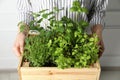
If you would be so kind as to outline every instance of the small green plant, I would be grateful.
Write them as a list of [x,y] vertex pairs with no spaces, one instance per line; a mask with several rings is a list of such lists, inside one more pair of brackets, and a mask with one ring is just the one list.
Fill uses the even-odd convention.
[[[74,21],[71,19],[65,16],[63,17],[59,20],[57,20],[55,15],[61,10],[64,10],[62,9],[57,9],[55,6],[54,10],[48,13],[47,14],[47,9],[45,10],[43,10],[37,13],[33,13],[35,20],[31,21],[29,25],[30,26],[30,30],[36,30],[40,32],[40,35],[30,35],[26,38],[25,42],[24,57],[26,59],[30,62],[30,66],[35,66],[39,67],[44,66],[56,66],[63,69],[66,68],[73,67],[80,68],[84,67],[88,67],[92,64],[93,64],[98,60],[98,56],[99,46],[97,45],[98,39],[96,34],[94,34],[91,36],[87,34],[84,30],[89,24],[88,23],[88,22],[81,20],[83,21]],[[83,12],[88,13],[87,9],[80,6],[80,4],[78,1],[74,1],[73,4],[73,5],[70,10],[74,12],[81,13]],[[46,24],[47,29],[41,28],[43,27],[39,24],[45,19],[46,19],[51,23],[48,25]],[[40,17],[39,19],[37,18]]]

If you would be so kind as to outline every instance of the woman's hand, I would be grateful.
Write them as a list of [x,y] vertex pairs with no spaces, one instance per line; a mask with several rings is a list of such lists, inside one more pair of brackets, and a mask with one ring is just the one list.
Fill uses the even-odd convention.
[[102,25],[98,24],[98,25],[93,26],[92,31],[93,35],[95,33],[98,37],[99,39],[98,46],[100,46],[99,53],[98,52],[99,56],[99,59],[101,57],[105,49],[104,46],[104,44],[102,36]]
[[99,54],[98,52],[99,55],[99,59],[101,57],[105,49],[104,46],[103,38],[102,40],[101,38],[98,44],[100,47]]
[[26,35],[22,32],[21,32],[17,34],[16,39],[14,43],[13,50],[14,52],[18,57],[21,56],[22,52],[23,54],[24,47],[24,43]]

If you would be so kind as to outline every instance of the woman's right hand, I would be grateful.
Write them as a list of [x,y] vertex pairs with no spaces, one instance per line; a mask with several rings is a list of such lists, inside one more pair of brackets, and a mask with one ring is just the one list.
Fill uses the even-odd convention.
[[15,54],[19,57],[20,57],[24,50],[24,43],[26,35],[22,32],[21,32],[17,34],[16,39],[13,46],[13,50]]

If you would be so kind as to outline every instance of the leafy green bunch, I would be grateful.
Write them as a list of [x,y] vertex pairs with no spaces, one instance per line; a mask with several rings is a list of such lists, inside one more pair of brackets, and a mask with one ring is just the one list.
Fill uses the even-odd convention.
[[[90,65],[95,63],[98,59],[98,55],[99,47],[97,44],[99,40],[96,34],[94,34],[91,36],[87,34],[84,30],[89,24],[85,21],[84,20],[78,21],[74,21],[71,19],[65,16],[63,17],[59,20],[57,20],[55,15],[60,11],[63,9],[59,9],[55,7],[53,11],[49,12],[48,13],[46,8],[46,10],[43,10],[37,13],[33,13],[35,20],[31,21],[29,25],[30,26],[30,30],[36,30],[40,32],[40,35],[30,35],[26,38],[25,42],[24,57],[26,59],[30,62],[30,66],[38,66],[36,67],[45,66],[56,66],[63,69],[66,68],[74,67],[78,68],[85,67],[89,67]],[[74,0],[73,5],[70,10],[70,11],[80,13],[84,12],[86,13],[88,12],[86,8],[81,7],[79,2]],[[42,28],[43,27],[39,24],[45,19],[47,20],[51,23],[49,25],[45,25],[48,27],[46,29]],[[40,17],[39,19],[37,18]]]

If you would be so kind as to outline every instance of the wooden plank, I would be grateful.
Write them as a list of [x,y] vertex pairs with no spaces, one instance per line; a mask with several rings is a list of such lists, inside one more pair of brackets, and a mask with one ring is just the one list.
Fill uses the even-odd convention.
[[[24,65],[25,66],[21,66],[22,62],[21,61],[18,69],[18,70],[20,78],[20,80],[99,80],[100,72],[101,69],[100,66],[99,62],[98,62],[90,67],[88,68],[73,68],[63,69],[59,69],[56,67],[28,67],[28,66],[28,64],[24,63],[22,64],[26,64]],[[26,65],[27,65],[26,67],[25,65]]]
[[[45,75],[44,74],[48,75],[49,73],[49,75],[56,74],[76,74],[76,75],[80,73],[92,72],[93,72],[93,73],[98,71],[98,69],[96,68],[92,68],[88,69],[90,68],[78,69],[71,68],[69,69],[63,69],[51,68],[47,67],[49,68],[28,68],[30,67],[24,68],[22,66],[21,71],[24,75],[25,75],[29,73],[29,75],[39,74],[43,75],[41,74]],[[34,74],[34,72],[35,72],[35,73]],[[42,72],[44,73],[41,73]],[[90,73],[88,73],[88,74],[89,74]]]
[[64,75],[58,76],[60,75],[48,76],[43,75],[45,76],[39,76],[35,75],[37,76],[22,76],[23,78],[23,80],[96,80],[96,75],[83,75],[85,76],[79,75],[78,76],[72,75],[68,76]]

